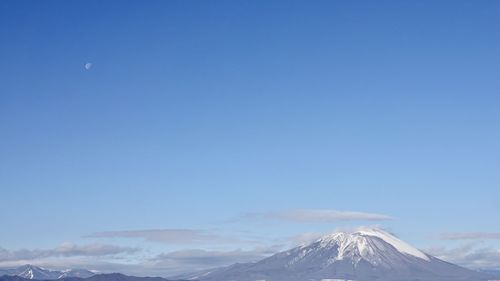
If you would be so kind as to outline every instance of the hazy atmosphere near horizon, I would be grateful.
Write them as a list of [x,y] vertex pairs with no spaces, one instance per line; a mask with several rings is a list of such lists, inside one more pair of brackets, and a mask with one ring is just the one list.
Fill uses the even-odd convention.
[[[403,257],[427,259],[421,252],[472,270],[500,270],[500,1],[486,0],[361,1],[195,0],[137,1],[58,0],[46,1],[0,0],[0,270],[28,264],[58,270],[72,268],[93,270],[103,273],[119,272],[127,275],[167,277],[240,263],[254,262],[336,232],[372,239],[389,243]],[[371,262],[360,247],[355,259]],[[399,248],[392,235],[412,245]],[[335,261],[347,259],[335,251]]]

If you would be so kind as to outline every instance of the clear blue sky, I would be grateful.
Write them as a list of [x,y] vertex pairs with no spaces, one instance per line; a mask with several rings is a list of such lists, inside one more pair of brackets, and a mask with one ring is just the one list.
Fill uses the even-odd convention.
[[[131,245],[145,250],[127,256],[128,262],[139,262],[148,251],[156,254],[182,249],[213,249],[215,245],[182,245],[119,237],[105,238],[85,236],[108,231],[191,229],[233,236],[240,233],[277,240],[306,232],[324,232],[340,227],[376,224],[389,229],[421,249],[452,243],[434,238],[445,233],[499,233],[500,227],[500,1],[84,1],[0,1],[0,247],[7,251],[57,248],[61,243]],[[274,214],[298,209],[306,211],[319,209],[384,214],[394,219],[375,222],[359,220],[301,222],[269,218]],[[237,241],[225,249],[253,247]],[[476,243],[499,245],[493,238],[485,241]]]

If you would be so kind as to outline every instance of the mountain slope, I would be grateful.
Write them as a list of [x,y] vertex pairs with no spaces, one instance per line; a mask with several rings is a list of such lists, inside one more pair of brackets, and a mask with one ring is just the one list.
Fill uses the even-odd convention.
[[65,278],[66,277],[77,277],[86,278],[90,277],[94,275],[94,273],[88,270],[82,269],[70,269],[62,271],[51,270],[27,264],[16,268],[8,269],[4,269],[0,270],[0,275],[7,275],[23,277],[23,278],[28,279],[48,280]]
[[94,276],[95,274],[94,272],[84,269],[67,269],[69,270],[65,270],[61,271],[61,275],[57,278],[59,279],[64,278],[71,277],[88,278]]
[[328,235],[310,244],[279,253],[255,263],[237,264],[227,267],[190,275],[183,277],[205,281],[252,281],[256,280],[277,281],[298,281],[332,279],[342,279],[364,281],[479,281],[489,279],[486,275],[451,264],[426,254],[402,241],[389,233],[379,229],[368,229],[364,228],[351,233],[341,232]]
[[[112,273],[110,274],[97,274],[87,278],[73,277],[68,277],[57,279],[52,279],[48,281],[170,281],[164,278],[158,277],[143,277],[129,276],[117,273]],[[31,279],[24,278],[19,276],[5,275],[0,276],[0,281],[30,281]]]

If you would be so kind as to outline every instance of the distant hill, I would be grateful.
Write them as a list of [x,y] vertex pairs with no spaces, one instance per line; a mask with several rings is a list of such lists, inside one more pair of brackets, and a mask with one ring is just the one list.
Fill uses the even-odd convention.
[[[73,277],[65,277],[57,279],[53,279],[51,280],[64,281],[171,281],[171,280],[159,277],[144,277],[128,276],[123,274],[117,273],[112,273],[110,274],[96,274],[92,276],[87,278]],[[14,276],[10,275],[4,275],[0,277],[0,281],[31,281],[33,280],[15,275]],[[181,279],[176,281],[182,281]],[[44,279],[47,280],[49,279]]]
[[96,274],[91,271],[84,269],[69,269],[60,271],[56,270],[52,270],[28,264],[16,268],[4,269],[0,269],[0,275],[4,275],[17,276],[22,277],[26,279],[51,280],[64,278],[69,277],[74,277],[87,278]]

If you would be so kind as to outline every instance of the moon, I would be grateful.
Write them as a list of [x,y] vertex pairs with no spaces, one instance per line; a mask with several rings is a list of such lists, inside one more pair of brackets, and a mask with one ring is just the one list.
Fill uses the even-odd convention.
[[88,62],[89,63],[85,63],[84,67],[86,70],[90,70],[92,66],[92,63]]

